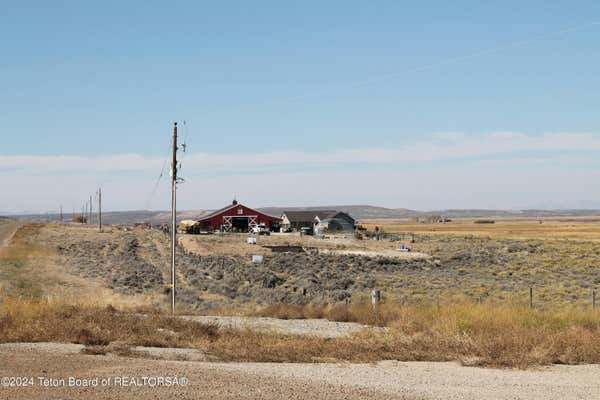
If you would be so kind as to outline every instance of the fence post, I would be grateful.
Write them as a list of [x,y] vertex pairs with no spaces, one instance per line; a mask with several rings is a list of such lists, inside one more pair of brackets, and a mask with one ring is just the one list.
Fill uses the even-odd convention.
[[592,290],[592,310],[595,311],[596,305],[596,297],[595,290]]
[[375,289],[371,291],[371,299],[372,307],[375,309],[380,300],[380,291]]
[[530,308],[533,308],[533,287],[530,287],[529,290],[529,296],[530,304]]

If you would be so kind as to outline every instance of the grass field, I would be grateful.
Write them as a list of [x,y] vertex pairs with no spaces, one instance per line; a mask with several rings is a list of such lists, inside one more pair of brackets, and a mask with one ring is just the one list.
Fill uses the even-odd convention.
[[585,240],[596,241],[600,240],[600,217],[554,217],[550,218],[485,218],[494,220],[495,224],[477,224],[473,218],[465,219],[456,219],[447,223],[419,223],[409,219],[401,220],[395,219],[373,220],[364,220],[358,222],[372,231],[377,226],[390,233],[409,233],[439,235],[450,235],[459,236],[472,235],[483,236],[500,239],[556,239]]
[[[0,341],[51,341],[83,343],[91,347],[90,352],[104,352],[106,346],[118,346],[125,355],[129,346],[142,345],[197,348],[222,361],[279,361],[312,362],[327,360],[366,362],[392,358],[402,360],[458,360],[467,365],[523,367],[553,363],[600,363],[600,314],[591,309],[590,293],[600,284],[600,248],[597,219],[565,221],[497,220],[495,224],[484,225],[465,220],[437,225],[417,224],[406,221],[363,221],[367,226],[379,226],[388,232],[414,232],[413,249],[429,256],[424,260],[351,257],[339,258],[346,264],[325,264],[326,271],[293,264],[294,254],[279,259],[291,265],[267,264],[273,271],[247,263],[238,266],[215,263],[198,277],[200,283],[213,282],[202,295],[228,300],[226,313],[285,318],[324,318],[386,327],[385,331],[370,331],[347,338],[327,339],[224,329],[176,320],[165,315],[166,294],[160,287],[136,292],[120,292],[108,285],[103,270],[96,268],[112,254],[116,263],[154,263],[167,270],[160,233],[108,228],[102,235],[88,227],[54,224],[24,224],[7,247],[0,248]],[[307,297],[307,304],[281,304],[274,295],[270,304],[258,304],[247,284],[259,269],[284,282],[305,269],[319,291],[338,291],[337,283],[353,288],[351,304],[321,302],[322,296]],[[263,241],[272,247],[283,244],[321,246],[325,249],[360,249],[372,252],[390,251],[398,246],[398,241],[300,239],[295,237],[273,236]],[[238,245],[243,238],[231,236],[219,243],[217,237],[194,238],[210,258]],[[384,292],[384,302],[373,312],[362,275],[374,278],[370,284]],[[256,293],[277,294],[289,289],[259,287]],[[528,287],[534,287],[534,309],[528,309]],[[336,256],[315,257],[304,254],[302,260],[334,260]],[[76,274],[77,270],[99,274],[86,278]],[[192,258],[188,268],[204,268]],[[235,298],[246,289],[242,302]]]

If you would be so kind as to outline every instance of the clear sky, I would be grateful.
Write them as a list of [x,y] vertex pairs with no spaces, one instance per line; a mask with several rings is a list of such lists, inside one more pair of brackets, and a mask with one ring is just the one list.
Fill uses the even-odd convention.
[[187,136],[188,152],[184,155],[180,196],[182,209],[216,208],[230,201],[234,195],[253,206],[284,205],[366,204],[423,209],[455,208],[600,207],[600,158],[600,1],[345,1],[240,1],[236,2],[78,1],[0,1],[0,211],[43,211],[77,207],[102,184],[108,209],[168,209],[168,172],[153,190],[168,152],[172,121],[180,121],[182,139]]

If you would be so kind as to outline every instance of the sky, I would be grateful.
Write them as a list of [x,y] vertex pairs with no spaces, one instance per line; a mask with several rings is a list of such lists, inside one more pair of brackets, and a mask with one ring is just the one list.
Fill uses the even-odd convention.
[[188,148],[179,154],[182,165],[178,196],[180,209],[212,209],[228,204],[234,196],[251,206],[299,206],[364,204],[423,210],[458,208],[600,208],[600,160],[597,154],[600,149],[600,3],[596,1],[368,1],[235,1],[209,2],[200,1],[0,2],[0,212],[44,212],[77,209],[102,186],[105,210],[162,209],[170,208],[168,160],[173,121],[179,121],[179,136]]

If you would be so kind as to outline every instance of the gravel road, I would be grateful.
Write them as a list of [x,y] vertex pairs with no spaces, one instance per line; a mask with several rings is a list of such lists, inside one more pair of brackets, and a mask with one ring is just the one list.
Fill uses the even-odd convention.
[[38,385],[28,388],[0,388],[0,399],[31,399],[35,398],[54,399],[134,399],[141,398],[164,399],[170,398],[185,399],[315,399],[504,399],[563,400],[600,398],[599,365],[565,366],[554,366],[524,371],[463,367],[453,363],[383,361],[376,364],[293,364],[271,363],[219,363],[154,360],[84,355],[78,353],[80,347],[76,345],[34,344],[0,344],[0,376],[35,376],[42,376],[59,378],[74,377],[105,377],[126,376],[136,378],[147,376],[170,376],[187,377],[189,384],[183,387],[119,387],[113,386],[89,388],[74,387],[43,388]]
[[183,316],[180,318],[202,323],[216,323],[221,326],[226,328],[243,329],[248,329],[286,334],[331,338],[346,337],[365,329],[382,329],[370,327],[356,323],[340,322],[330,321],[323,319],[290,319],[286,320],[273,318],[263,317],[194,316]]
[[[0,346],[0,377],[18,376],[23,377],[34,377],[34,386],[8,388],[0,386],[0,399],[22,400],[29,399],[60,400],[91,399],[111,400],[118,399],[165,399],[205,399],[218,400],[225,399],[264,400],[291,399],[296,400],[345,399],[349,400],[366,399],[374,400],[397,399],[407,398],[355,385],[340,385],[319,380],[287,378],[259,371],[255,372],[250,364],[248,371],[228,369],[229,365],[182,361],[170,361],[83,355],[74,352],[77,347],[60,345],[53,349],[52,345],[18,344]],[[152,377],[167,376],[187,379],[187,386],[154,386],[144,385],[143,377]],[[87,387],[68,387],[68,377],[83,378],[112,378],[109,386]],[[41,387],[37,377],[65,379],[65,385],[57,387]],[[130,381],[134,379],[142,384],[138,386],[124,386],[116,383],[117,377],[128,377]],[[278,364],[271,364],[276,368]]]

